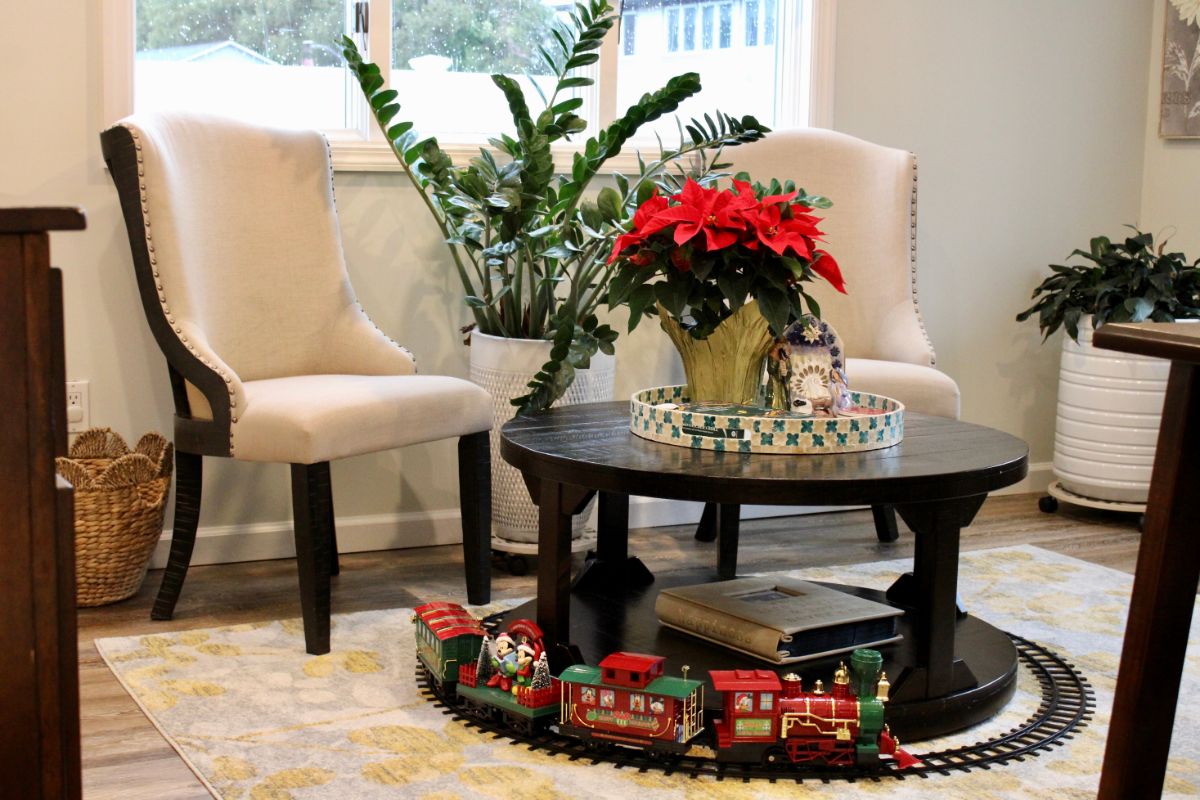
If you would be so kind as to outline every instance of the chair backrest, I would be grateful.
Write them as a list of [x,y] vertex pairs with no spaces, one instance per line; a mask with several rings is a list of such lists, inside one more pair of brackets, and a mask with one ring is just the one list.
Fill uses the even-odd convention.
[[[218,117],[182,113],[137,115],[124,120],[112,131],[126,130],[136,146],[141,210],[158,293],[177,333],[188,331],[242,381],[336,371],[330,344],[356,306],[346,269],[334,203],[328,143],[319,132],[265,128]],[[113,173],[123,191],[121,176]]]
[[820,213],[828,251],[837,259],[846,280],[846,296],[835,291],[822,281],[807,286],[821,305],[822,315],[840,332],[849,356],[932,365],[935,356],[920,318],[915,291],[916,156],[903,150],[884,147],[833,131],[813,128],[775,131],[759,142],[727,150],[732,172],[745,171],[759,181],[792,179],[807,191],[829,197],[834,207]]

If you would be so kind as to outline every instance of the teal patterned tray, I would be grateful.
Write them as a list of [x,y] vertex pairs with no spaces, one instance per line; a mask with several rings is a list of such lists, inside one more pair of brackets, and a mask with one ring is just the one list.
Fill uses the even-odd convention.
[[802,416],[788,412],[774,412],[775,416],[764,415],[762,409],[734,406],[716,409],[710,413],[662,407],[666,404],[681,405],[687,403],[686,386],[667,386],[638,391],[631,399],[631,432],[640,437],[673,445],[721,451],[785,454],[828,454],[881,449],[898,444],[903,438],[904,405],[894,399],[863,392],[850,392],[851,403],[862,413],[835,417]]

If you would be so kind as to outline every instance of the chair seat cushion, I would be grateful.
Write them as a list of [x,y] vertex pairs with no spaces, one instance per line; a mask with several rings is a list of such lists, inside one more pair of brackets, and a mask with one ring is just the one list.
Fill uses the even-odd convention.
[[925,366],[899,362],[854,358],[847,358],[846,368],[850,389],[884,395],[900,401],[909,410],[920,413],[957,419],[960,411],[960,395],[958,386],[952,378],[936,369]]
[[465,380],[443,376],[408,375],[396,376],[335,375],[305,375],[244,382],[245,404],[232,428],[233,457],[242,460],[309,464],[489,430],[492,426],[491,396],[483,389]]

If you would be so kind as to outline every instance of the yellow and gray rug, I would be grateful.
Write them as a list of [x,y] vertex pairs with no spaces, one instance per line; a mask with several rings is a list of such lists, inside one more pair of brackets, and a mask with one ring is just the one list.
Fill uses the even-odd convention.
[[[215,797],[227,800],[287,800],[415,797],[433,800],[496,798],[610,798],[648,800],[700,800],[704,798],[970,798],[1094,798],[1131,584],[1129,575],[1028,546],[971,552],[962,556],[959,594],[971,612],[1000,627],[1046,645],[1069,657],[1096,687],[1097,712],[1093,723],[1065,746],[1020,763],[960,775],[878,783],[785,784],[725,782],[615,769],[556,758],[477,733],[448,717],[419,695],[413,678],[414,652],[409,609],[334,616],[335,653],[319,657],[303,656],[303,633],[297,619],[177,633],[97,640],[97,647],[112,671]],[[1200,795],[1200,750],[1194,733],[1200,720],[1200,623],[1194,621],[1164,798]],[[1023,721],[1037,704],[1037,683],[1023,673],[1016,697],[1001,715],[979,727],[935,742],[904,743],[913,753],[984,740]],[[793,576],[884,588],[912,562],[894,561],[794,572]]]

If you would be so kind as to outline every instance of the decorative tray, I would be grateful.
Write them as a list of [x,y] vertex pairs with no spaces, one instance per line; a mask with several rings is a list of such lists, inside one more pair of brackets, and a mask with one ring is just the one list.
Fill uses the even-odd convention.
[[642,438],[679,446],[722,451],[786,454],[828,454],[883,449],[899,443],[903,437],[904,405],[894,399],[864,392],[849,392],[852,411],[835,416],[803,414],[745,406],[687,406],[686,385],[644,389],[631,397],[631,432]]

